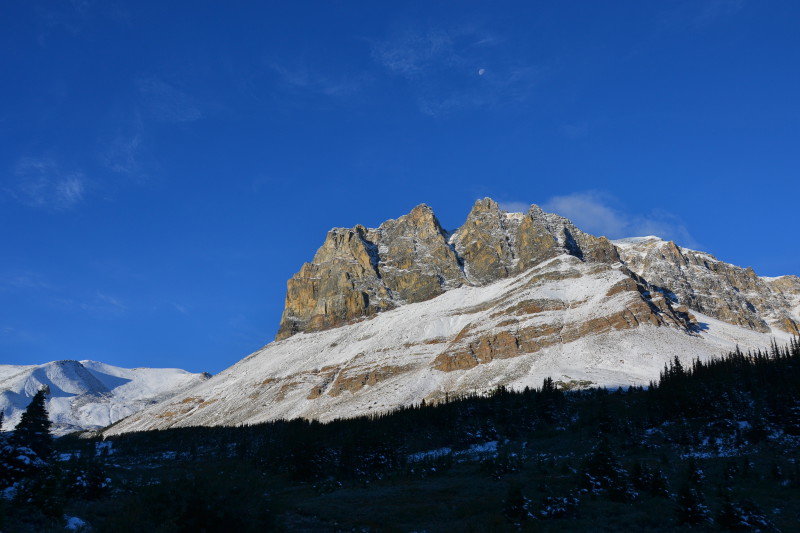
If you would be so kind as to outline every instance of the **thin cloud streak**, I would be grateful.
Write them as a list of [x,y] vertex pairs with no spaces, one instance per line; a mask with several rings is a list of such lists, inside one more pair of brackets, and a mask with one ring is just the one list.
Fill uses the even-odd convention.
[[410,31],[394,39],[378,43],[373,48],[372,57],[391,72],[409,78],[413,78],[427,74],[432,69],[442,65],[449,66],[457,65],[463,62],[462,58],[455,52],[452,38],[444,31],[432,30],[424,34]]
[[123,314],[127,311],[127,306],[120,300],[117,297],[98,291],[94,297],[87,301],[77,304],[79,308],[93,316],[100,318],[110,318],[117,317]]
[[596,191],[589,191],[554,197],[541,205],[545,211],[554,212],[568,218],[580,229],[596,235],[603,235],[611,239],[639,236],[654,235],[665,239],[677,241],[681,245],[693,248],[702,247],[692,236],[681,219],[665,210],[657,209],[645,214],[627,212],[613,206],[617,202],[611,195]]
[[707,23],[720,18],[737,14],[744,8],[745,0],[708,0],[705,4],[701,4],[700,9],[700,13],[695,16],[694,22],[699,25]]
[[717,22],[738,14],[744,9],[746,4],[745,0],[694,0],[674,6],[666,3],[665,8],[660,22],[662,26],[669,28],[692,28],[701,30]]
[[307,66],[291,67],[275,62],[267,62],[266,67],[277,76],[278,80],[285,88],[319,94],[330,97],[344,97],[352,95],[359,91],[363,83],[363,79],[356,77],[334,77],[325,75],[308,68]]
[[204,115],[197,101],[186,92],[173,85],[159,78],[150,76],[139,79],[136,84],[139,92],[147,108],[155,119],[161,122],[180,123],[200,120]]
[[144,128],[143,121],[137,111],[128,132],[123,129],[118,130],[115,135],[109,136],[110,141],[106,140],[107,145],[99,156],[101,163],[112,172],[135,178],[144,177],[145,173],[142,168],[141,155],[143,148]]
[[389,75],[406,83],[421,112],[434,117],[445,115],[456,110],[490,108],[505,105],[522,103],[530,97],[543,72],[541,68],[518,60],[502,47],[502,41],[472,29],[462,29],[451,32],[435,29],[423,33],[412,29],[387,40],[373,43],[371,58],[385,69]]
[[21,203],[30,207],[60,211],[72,209],[83,201],[86,188],[86,179],[81,171],[64,171],[53,159],[45,158],[24,157],[18,161],[13,172],[17,179],[15,187],[6,190],[10,195]]

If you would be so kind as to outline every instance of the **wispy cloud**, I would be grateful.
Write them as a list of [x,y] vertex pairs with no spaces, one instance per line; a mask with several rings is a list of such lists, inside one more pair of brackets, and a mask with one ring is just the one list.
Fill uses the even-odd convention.
[[410,30],[383,41],[374,43],[371,57],[391,75],[406,81],[422,112],[435,117],[459,109],[492,107],[514,103],[521,103],[530,97],[533,88],[542,77],[543,69],[519,60],[502,45],[503,41],[485,32],[465,28],[451,31],[432,29],[426,32]]
[[90,314],[96,316],[103,318],[112,318],[121,315],[126,312],[127,306],[121,300],[114,296],[101,292],[97,292],[93,297],[79,304],[80,308]]
[[100,153],[100,161],[112,172],[136,178],[142,177],[144,173],[140,159],[143,144],[144,130],[141,118],[137,112],[131,126],[127,130],[119,129],[116,133],[109,136],[105,150]]
[[430,30],[425,33],[409,31],[392,39],[377,43],[374,47],[372,53],[373,58],[393,73],[412,78],[426,76],[431,70],[444,66],[458,66],[464,63],[464,59],[456,52],[453,38],[446,32],[439,30]]
[[76,170],[68,171],[61,168],[54,160],[44,157],[37,158],[31,157],[26,157],[19,160],[14,168],[13,173],[16,178],[16,185],[6,191],[19,202],[32,207],[56,210],[68,210],[73,208],[83,201],[86,188],[86,179],[82,172]]
[[587,136],[590,130],[588,122],[584,121],[561,124],[558,129],[563,136],[570,139],[579,139]]
[[11,272],[3,272],[0,276],[0,290],[50,290],[50,283],[39,273],[31,271],[13,271]]
[[278,83],[286,89],[295,90],[331,97],[345,97],[358,93],[365,81],[364,76],[346,76],[325,74],[317,69],[313,69],[306,65],[289,66],[280,62],[266,60],[265,63],[267,67],[278,79]]
[[541,206],[545,211],[554,212],[568,218],[577,226],[583,230],[596,235],[602,235],[612,238],[653,235],[663,238],[673,240],[685,246],[696,248],[701,247],[690,233],[681,219],[668,211],[659,209],[644,213],[631,212],[623,208],[618,207],[619,203],[612,195],[597,191],[587,191],[551,198]]
[[704,2],[698,2],[696,8],[698,11],[693,19],[696,24],[702,24],[724,17],[736,14],[744,8],[745,4],[745,0],[707,0]]
[[183,122],[191,122],[201,119],[204,115],[198,101],[188,93],[174,85],[154,76],[140,78],[136,84],[146,108],[157,121],[178,123]]
[[256,345],[263,342],[263,329],[254,324],[251,319],[243,314],[236,314],[228,318],[226,325],[226,334],[231,337],[236,339],[240,342]]
[[675,4],[665,4],[665,10],[662,15],[661,24],[667,27],[690,27],[701,29],[727,17],[738,15],[746,6],[746,0],[692,0],[687,2]]
[[80,35],[89,25],[98,23],[107,24],[111,22],[127,22],[129,18],[126,6],[120,2],[99,2],[95,0],[69,0],[71,1],[49,2],[44,1],[30,2],[37,16],[36,31],[35,35],[40,46],[46,47],[52,34],[66,34],[72,36]]

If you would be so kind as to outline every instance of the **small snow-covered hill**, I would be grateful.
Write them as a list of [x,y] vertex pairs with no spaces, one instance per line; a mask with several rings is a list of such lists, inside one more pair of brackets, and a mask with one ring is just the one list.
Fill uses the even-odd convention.
[[178,369],[137,368],[127,369],[93,361],[62,360],[39,365],[18,366],[14,365],[0,365],[0,409],[5,414],[4,430],[13,429],[34,394],[45,385],[51,390],[47,398],[47,407],[53,426],[53,434],[60,435],[79,430],[98,429],[109,425],[150,405],[166,399],[208,379],[208,374],[196,374]]

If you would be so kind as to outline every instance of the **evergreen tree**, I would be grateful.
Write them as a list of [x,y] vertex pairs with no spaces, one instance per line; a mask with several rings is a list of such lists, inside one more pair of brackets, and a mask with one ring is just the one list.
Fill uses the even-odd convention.
[[679,524],[683,524],[692,526],[711,523],[712,519],[709,509],[705,502],[705,497],[702,491],[702,486],[704,478],[704,473],[694,459],[690,459],[687,470],[687,474],[685,483],[678,495],[677,507],[676,511]]
[[50,431],[51,423],[49,419],[45,404],[45,398],[50,389],[45,386],[36,393],[27,407],[15,429],[10,443],[16,447],[26,447],[30,449],[41,459],[46,461],[52,453],[53,441]]

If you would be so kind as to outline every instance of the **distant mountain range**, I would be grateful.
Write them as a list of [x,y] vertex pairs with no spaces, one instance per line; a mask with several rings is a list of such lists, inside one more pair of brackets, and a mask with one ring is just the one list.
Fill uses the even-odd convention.
[[105,427],[150,405],[156,403],[201,383],[208,379],[209,375],[189,373],[183,370],[144,368],[127,369],[93,361],[64,360],[38,365],[0,365],[0,409],[5,414],[4,430],[12,430],[35,393],[45,385],[49,388],[46,404],[53,425],[52,432],[56,435],[62,435],[73,431],[99,429]]
[[183,391],[145,408],[106,430],[106,434],[189,425],[227,425],[299,417],[327,420],[384,411],[423,401],[436,402],[450,395],[489,390],[501,385],[514,387],[539,386],[549,376],[562,388],[648,384],[670,359],[712,358],[736,347],[766,347],[773,338],[783,339],[800,333],[800,279],[795,276],[769,278],[652,236],[613,241],[585,233],[564,218],[532,206],[527,213],[507,213],[489,198],[476,202],[464,224],[454,232],[444,231],[430,208],[422,204],[404,216],[373,228],[333,228],[313,259],[289,280],[285,307],[276,341],[208,380],[197,382]]

